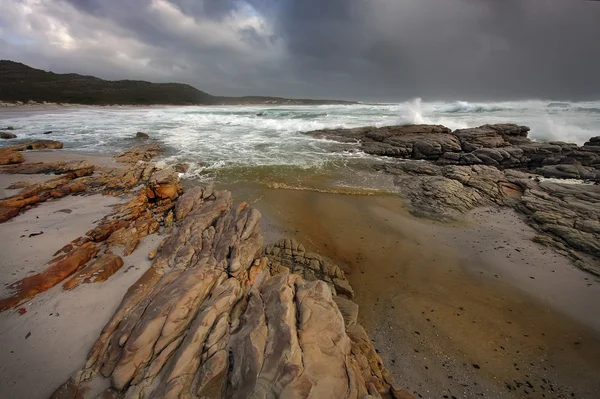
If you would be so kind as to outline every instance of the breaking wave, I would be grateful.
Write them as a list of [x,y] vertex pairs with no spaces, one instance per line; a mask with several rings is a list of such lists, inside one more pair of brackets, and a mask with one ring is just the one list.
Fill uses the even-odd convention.
[[[342,144],[330,141],[315,139],[302,133],[310,130],[403,124],[441,124],[453,129],[473,127],[489,123],[518,123],[531,127],[530,137],[537,140],[569,141],[581,144],[591,137],[600,135],[600,102],[557,102],[537,100],[506,102],[430,102],[417,98],[403,103],[381,104],[294,106],[148,107],[60,107],[32,110],[0,110],[0,125],[13,125],[20,140],[48,138],[42,132],[53,130],[53,139],[64,142],[66,148],[95,153],[115,154],[136,143],[132,138],[137,131],[143,131],[167,148],[167,160],[173,162],[191,162],[216,168],[226,168],[242,166],[285,166],[316,167],[332,160],[357,158],[356,144]],[[0,147],[12,144],[4,141],[0,143]]]

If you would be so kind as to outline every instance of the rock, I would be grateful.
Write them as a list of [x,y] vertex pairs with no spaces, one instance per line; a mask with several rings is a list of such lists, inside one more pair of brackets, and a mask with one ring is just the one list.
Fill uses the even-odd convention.
[[[314,271],[305,267],[306,260],[315,260],[320,266],[318,272],[330,283],[314,278],[309,281],[277,264],[275,258],[262,257],[262,238],[259,227],[260,213],[244,204],[233,206],[230,193],[201,187],[179,197],[175,213],[179,224],[165,240],[151,267],[127,293],[113,317],[106,325],[91,351],[86,365],[54,393],[53,398],[72,397],[97,379],[109,378],[112,390],[129,397],[211,397],[329,397],[366,398],[367,394],[390,393],[394,385],[368,338],[363,340],[357,321],[357,307],[347,300],[334,297],[330,285],[332,280],[345,278],[340,269],[314,254],[307,254],[302,246],[293,240],[283,240],[277,248],[283,248],[284,258],[276,258],[289,263],[292,269]],[[80,272],[88,274],[94,264]],[[346,284],[337,282],[350,290]]]
[[5,132],[0,131],[0,138],[3,139],[13,139],[17,138],[16,134]]
[[46,131],[42,133],[45,135],[51,134],[54,132],[52,131]]
[[33,163],[29,163],[11,166],[0,169],[0,173],[19,174],[66,174],[71,172],[75,173],[74,177],[79,177],[91,175],[95,171],[95,166],[86,161],[59,161],[48,163],[43,162]]
[[149,139],[149,135],[143,132],[137,132],[135,138],[141,140],[145,140]]
[[3,130],[14,130],[14,127],[12,126],[8,126]]
[[190,168],[189,164],[185,163],[178,163],[173,166],[173,168],[176,172],[181,173],[186,173],[189,169]]
[[107,240],[108,249],[114,250],[116,248],[123,248],[123,255],[126,256],[130,255],[136,248],[142,238],[154,233],[158,231],[159,225],[154,219],[142,219],[140,218],[134,222],[131,226],[122,228],[115,231],[111,234]]
[[37,150],[46,149],[59,149],[63,148],[63,143],[58,141],[48,140],[37,140],[29,142],[6,148],[13,151]]
[[3,223],[18,215],[19,211],[19,207],[0,207],[0,223]]
[[16,164],[21,163],[25,161],[23,155],[19,152],[8,150],[2,149],[4,150],[0,150],[0,165],[5,165]]
[[87,232],[86,235],[91,238],[95,242],[101,242],[107,239],[111,234],[117,230],[128,227],[130,223],[128,221],[117,219],[119,220],[106,221],[102,222],[96,227],[94,229]]
[[343,295],[349,298],[350,299],[354,298],[354,292],[348,281],[344,279],[334,278],[333,281],[334,286],[338,295]]
[[0,311],[2,311],[13,308],[38,294],[51,288],[63,281],[85,265],[91,259],[98,253],[99,249],[93,244],[88,242],[74,249],[66,255],[61,256],[50,262],[50,267],[43,272],[23,279],[8,286],[16,291],[11,297],[5,298],[0,300]]
[[70,280],[63,284],[63,288],[66,290],[70,290],[76,287],[80,284],[96,283],[105,281],[123,266],[123,260],[120,256],[109,254],[111,255],[104,255],[92,263],[75,274]]
[[152,145],[148,145],[136,147],[116,157],[117,162],[126,163],[136,163],[140,161],[150,161],[163,151],[159,145],[153,144]]

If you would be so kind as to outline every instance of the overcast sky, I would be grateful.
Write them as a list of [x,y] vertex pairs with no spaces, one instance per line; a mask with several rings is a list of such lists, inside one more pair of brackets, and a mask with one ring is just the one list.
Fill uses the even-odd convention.
[[10,59],[55,72],[76,72],[111,79],[138,79],[185,82],[214,95],[271,95],[295,97],[355,99],[370,101],[393,101],[416,97],[451,100],[538,98],[551,99],[600,99],[600,1],[571,0],[40,0],[0,0],[0,58]]

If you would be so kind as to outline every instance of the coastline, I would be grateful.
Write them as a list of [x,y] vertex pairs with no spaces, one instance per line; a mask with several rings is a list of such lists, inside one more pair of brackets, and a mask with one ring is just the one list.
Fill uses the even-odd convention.
[[[587,398],[600,389],[594,377],[600,369],[600,329],[596,318],[600,286],[598,280],[572,266],[569,259],[531,241],[532,231],[510,210],[478,208],[463,222],[450,225],[415,218],[409,214],[401,198],[393,195],[366,196],[279,189],[237,183],[226,187],[237,202],[245,200],[264,214],[261,223],[266,245],[284,237],[294,238],[309,249],[333,260],[346,272],[361,310],[359,317],[389,369],[403,389],[424,397],[484,395],[488,397],[510,397],[524,395],[529,383],[536,386],[551,384],[557,393]],[[126,265],[107,282],[99,285],[86,285],[66,293],[56,287],[28,302],[29,311],[21,317],[16,311],[0,314],[4,328],[0,333],[1,346],[16,353],[3,355],[3,395],[45,397],[82,365],[87,351],[118,304],[127,287],[151,265],[146,256],[163,237],[153,234],[143,239],[142,244],[126,261]],[[48,201],[2,225],[2,251],[10,248],[16,258],[26,253],[47,260],[53,251],[72,238],[69,232],[56,237],[39,256],[26,248],[17,250],[16,243],[25,240],[36,249],[46,235],[22,238],[9,228],[20,222],[33,231],[57,225],[55,208],[97,212],[105,205],[90,195]],[[89,159],[72,151],[24,152],[27,161],[45,162]],[[62,220],[59,229],[72,228],[81,236],[96,218],[82,218],[82,225],[72,224],[77,212],[58,214]],[[107,167],[114,166],[114,159],[98,156],[89,160]],[[3,275],[2,283],[12,283],[15,277]],[[522,258],[530,262],[528,268],[520,268]],[[57,340],[48,345],[47,335],[57,336]],[[538,397],[543,390],[528,393],[528,397]],[[557,262],[553,273],[544,267]],[[0,175],[3,189],[8,175]],[[41,364],[52,364],[51,372]],[[561,292],[562,287],[570,287],[569,292]],[[579,309],[587,302],[590,308]],[[36,391],[30,392],[35,381]]]

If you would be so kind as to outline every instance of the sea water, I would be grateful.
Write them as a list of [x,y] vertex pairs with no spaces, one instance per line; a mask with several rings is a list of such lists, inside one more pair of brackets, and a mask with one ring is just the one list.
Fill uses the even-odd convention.
[[[304,169],[311,172],[324,165],[344,165],[357,159],[370,158],[353,144],[341,144],[308,136],[305,132],[318,129],[392,125],[412,123],[441,124],[453,129],[473,127],[488,123],[515,123],[529,126],[531,130],[529,137],[538,141],[564,141],[582,144],[591,137],[600,135],[600,102],[558,102],[535,100],[528,101],[483,103],[455,102],[425,102],[417,99],[403,103],[305,106],[171,106],[135,107],[114,106],[104,107],[70,106],[8,107],[0,110],[0,128],[13,125],[19,140],[2,140],[0,146],[31,139],[50,139],[62,141],[67,149],[109,155],[116,154],[136,144],[133,138],[138,131],[144,132],[166,148],[165,162],[188,162],[192,164],[189,175],[211,175],[211,171],[230,175],[260,172],[266,174]],[[51,135],[43,135],[47,131],[52,131]]]

